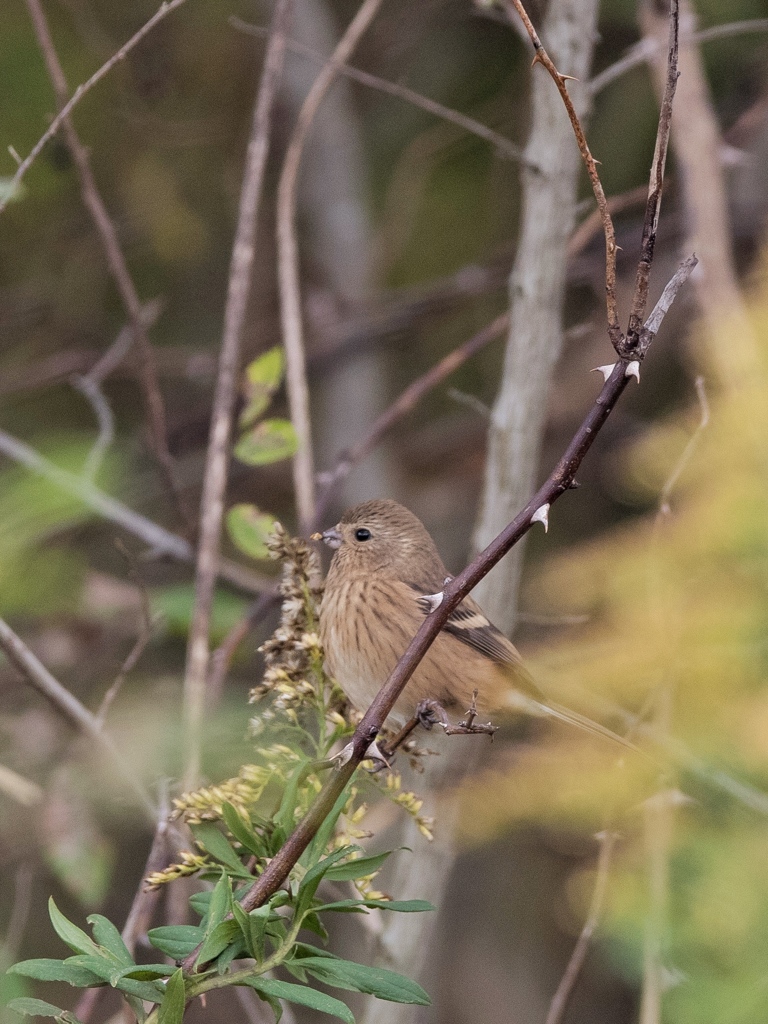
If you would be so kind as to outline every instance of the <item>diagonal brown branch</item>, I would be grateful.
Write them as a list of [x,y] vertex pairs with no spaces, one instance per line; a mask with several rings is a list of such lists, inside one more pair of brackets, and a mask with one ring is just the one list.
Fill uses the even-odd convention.
[[[183,499],[173,460],[168,448],[165,407],[158,381],[153,350],[145,326],[145,314],[119,242],[117,231],[97,187],[87,150],[79,138],[69,114],[77,94],[70,100],[67,82],[53,42],[40,0],[25,0],[55,93],[60,112],[57,120],[63,129],[66,144],[72,156],[79,177],[83,201],[92,219],[100,238],[109,269],[128,314],[134,340],[138,348],[138,372],[148,416],[154,453],[170,490],[188,527],[192,521]],[[111,60],[120,59],[129,51],[127,45]],[[141,34],[133,37],[136,42],[149,30],[147,22]],[[101,70],[104,74],[111,65],[108,61]],[[184,0],[176,0],[176,4],[163,5],[169,9]],[[159,20],[162,8],[151,22]],[[96,75],[89,81],[95,84]]]
[[279,0],[275,7],[271,32],[254,111],[240,200],[239,214],[230,267],[224,324],[200,508],[200,540],[196,563],[195,600],[188,644],[184,691],[184,708],[186,759],[184,786],[188,790],[196,786],[200,760],[200,745],[209,657],[210,618],[219,562],[221,531],[227,478],[229,450],[241,352],[241,342],[248,301],[255,250],[256,228],[270,138],[273,110],[283,66],[286,34],[294,0]]
[[307,137],[323,98],[378,11],[383,0],[364,0],[357,13],[346,29],[333,53],[316,78],[302,106],[286,154],[278,188],[277,209],[278,271],[282,328],[287,368],[286,380],[291,419],[298,438],[298,450],[293,462],[293,475],[300,529],[308,533],[314,518],[315,500],[315,484],[301,299],[299,259],[295,221],[297,189],[300,164]]

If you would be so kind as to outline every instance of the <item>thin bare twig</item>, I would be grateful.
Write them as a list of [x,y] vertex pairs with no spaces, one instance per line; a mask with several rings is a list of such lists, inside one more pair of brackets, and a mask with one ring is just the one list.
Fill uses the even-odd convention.
[[137,638],[127,656],[124,660],[116,677],[102,699],[97,715],[97,718],[103,729],[111,705],[122,687],[127,675],[136,665],[151,640],[155,622],[152,615],[149,595],[140,575],[133,554],[119,540],[115,543],[128,564],[128,573],[139,591],[141,615],[140,627]]
[[550,1004],[545,1024],[561,1024],[564,1015],[586,958],[594,934],[603,912],[611,862],[618,837],[616,833],[607,830],[598,834],[597,838],[600,843],[594,890],[587,917],[568,964]]
[[240,360],[242,331],[247,308],[255,250],[256,228],[270,138],[273,109],[283,65],[286,35],[294,0],[279,0],[275,7],[269,41],[254,111],[241,192],[238,219],[230,267],[224,323],[200,508],[200,541],[197,554],[195,580],[195,600],[188,644],[184,689],[184,712],[186,757],[184,783],[186,789],[194,788],[199,773],[201,736],[209,655],[210,618],[218,567],[230,442]]
[[286,154],[278,188],[277,208],[278,271],[282,327],[287,369],[286,380],[291,419],[298,438],[298,450],[293,462],[293,473],[300,530],[308,533],[314,520],[315,500],[315,484],[302,312],[298,246],[295,229],[295,219],[298,173],[306,139],[322,100],[377,12],[383,0],[365,0],[348,26],[332,54],[315,80],[302,106]]
[[92,409],[96,418],[98,426],[97,437],[89,452],[82,470],[83,477],[93,483],[103,462],[105,456],[114,439],[114,416],[110,405],[99,384],[89,376],[76,375],[72,379],[72,386],[85,397]]
[[560,74],[544,48],[521,0],[501,0],[511,21],[516,11],[525,26],[535,51],[534,64],[541,63],[553,79],[560,94],[572,125],[579,149],[588,174],[603,225],[606,245],[606,265],[605,280],[608,335],[615,349],[619,352],[623,338],[619,323],[616,293],[616,245],[614,228],[609,208],[595,162],[587,143],[583,128],[567,89],[568,76]]
[[671,494],[699,443],[702,432],[706,429],[709,423],[710,413],[703,376],[697,376],[695,384],[700,410],[700,418],[696,428],[691,436],[672,471],[665,482],[660,495],[659,506],[659,517],[667,516],[671,513],[670,502]]
[[47,144],[57,133],[74,108],[87,93],[135,48],[138,43],[165,17],[183,4],[187,0],[164,0],[157,12],[118,50],[84,83],[78,86],[72,96],[62,108],[25,159],[21,161],[9,184],[8,193],[0,202],[0,214],[4,211],[15,190],[31,166]]
[[[100,238],[108,266],[128,315],[139,354],[138,373],[148,417],[153,450],[171,493],[187,525],[191,525],[191,518],[185,504],[176,473],[174,461],[168,448],[165,407],[159,385],[152,346],[145,328],[141,302],[119,242],[117,231],[98,189],[90,163],[88,151],[79,138],[69,113],[69,91],[66,79],[54,45],[40,0],[25,0],[61,112],[60,117],[66,144],[72,156],[80,181],[82,198]],[[97,399],[98,391],[92,387],[89,397],[93,404]],[[163,6],[170,9],[184,0],[171,0]],[[161,8],[150,22],[160,21]],[[94,451],[95,459],[99,458],[101,451],[98,446]],[[125,46],[118,54],[128,52]]]
[[[184,563],[194,563],[195,555],[192,545],[184,538],[167,530],[153,521],[137,513],[116,499],[108,495],[82,476],[71,473],[57,466],[27,444],[0,429],[0,452],[79,500],[98,515],[122,528],[148,545],[153,555],[170,557]],[[255,572],[249,568],[226,559],[220,559],[217,570],[220,577],[241,589],[258,594],[274,585],[272,580]]]
[[[523,162],[522,148],[480,122],[421,94],[407,87],[345,64],[338,68],[339,73],[356,82],[393,96],[421,109],[434,116],[450,122],[479,137],[493,146],[501,157],[518,162]],[[325,63],[326,57],[313,48],[295,40],[287,39],[286,46],[289,51],[305,56],[320,64]],[[262,38],[267,34],[267,29],[261,26],[248,24],[235,16],[230,16],[230,24],[238,30]]]
[[672,107],[678,76],[679,24],[679,0],[670,0],[669,39],[666,82],[660,112],[643,229],[640,258],[638,264],[635,289],[626,339],[620,347],[619,354],[623,355],[627,351],[634,350],[640,333],[647,303],[650,272],[653,259],[663,187],[663,180],[672,119]]
[[[596,95],[607,86],[632,69],[653,60],[663,49],[660,43],[650,38],[646,37],[631,47],[623,57],[603,70],[587,84],[592,95]],[[768,19],[755,19],[738,22],[726,23],[691,33],[681,32],[681,39],[686,42],[702,43],[743,34],[768,32]]]
[[110,736],[102,729],[97,717],[90,712],[79,700],[56,679],[4,620],[0,619],[0,647],[8,659],[29,683],[40,693],[79,731],[94,740],[109,758],[134,793],[145,812],[155,821],[156,812],[152,801]]

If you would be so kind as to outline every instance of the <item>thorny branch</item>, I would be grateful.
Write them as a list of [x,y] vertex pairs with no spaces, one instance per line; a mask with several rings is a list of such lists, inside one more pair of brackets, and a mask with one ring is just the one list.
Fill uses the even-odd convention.
[[[54,45],[40,0],[25,0],[60,109],[60,122],[63,127],[66,144],[72,156],[80,181],[82,198],[101,240],[108,266],[129,317],[134,341],[139,350],[138,373],[149,420],[152,447],[168,486],[187,525],[191,525],[191,519],[182,496],[174,462],[168,447],[165,408],[159,385],[153,350],[145,327],[142,305],[119,242],[117,231],[98,190],[87,150],[81,141],[71,120],[68,85]],[[100,440],[109,443],[109,428],[104,425],[111,421],[104,411],[106,404],[96,386],[83,391],[98,410],[101,427]],[[94,448],[96,469],[101,453],[100,448]],[[151,21],[159,20],[159,11]]]
[[541,63],[555,83],[568,113],[582,158],[586,167],[601,218],[606,241],[606,299],[608,335],[618,353],[622,342],[622,334],[619,322],[616,292],[616,245],[614,228],[608,204],[594,159],[588,146],[583,128],[567,90],[568,76],[560,74],[542,44],[521,0],[501,0],[511,22],[516,11],[524,25],[534,47],[534,64]]
[[298,438],[298,449],[294,459],[293,470],[298,516],[302,531],[309,532],[313,521],[315,504],[315,486],[302,314],[298,247],[295,226],[296,197],[300,164],[307,137],[323,98],[377,13],[382,0],[364,0],[357,13],[346,29],[334,51],[315,80],[303,104],[286,153],[278,187],[277,206],[278,268],[282,331],[287,365],[286,380],[291,419]]
[[663,178],[672,120],[672,107],[678,75],[679,23],[679,0],[670,0],[670,21],[666,84],[661,106],[643,230],[640,259],[638,265],[635,289],[627,336],[619,350],[620,356],[634,349],[639,334],[647,303],[650,272],[654,252],[663,187]]
[[223,332],[200,506],[200,541],[196,560],[195,599],[188,645],[184,689],[185,742],[186,746],[185,789],[194,788],[199,769],[201,732],[205,705],[205,694],[209,657],[210,618],[219,563],[221,534],[228,469],[229,449],[240,364],[241,342],[249,295],[255,251],[256,228],[270,138],[273,110],[282,71],[285,46],[284,41],[294,0],[279,0],[274,9],[271,33],[255,106],[244,174],[236,233],[231,260]]

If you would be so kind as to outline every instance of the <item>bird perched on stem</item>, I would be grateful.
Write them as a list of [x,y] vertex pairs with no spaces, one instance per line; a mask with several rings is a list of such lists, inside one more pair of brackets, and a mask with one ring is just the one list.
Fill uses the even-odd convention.
[[[329,669],[355,708],[363,713],[378,693],[419,628],[425,616],[436,607],[449,576],[429,532],[412,512],[392,500],[372,500],[347,510],[337,525],[315,536],[334,549],[320,610],[320,635]],[[467,597],[456,607],[410,678],[386,723],[400,729],[413,718],[422,702],[437,702],[446,712],[462,714],[473,705],[473,692],[477,691],[477,710],[483,714],[514,711],[549,716],[631,747],[625,740],[595,722],[546,699],[523,664],[516,647],[489,621],[473,598]]]

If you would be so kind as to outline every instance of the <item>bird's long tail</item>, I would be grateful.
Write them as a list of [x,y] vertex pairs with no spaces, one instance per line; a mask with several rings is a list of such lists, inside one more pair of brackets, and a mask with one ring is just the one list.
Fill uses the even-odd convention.
[[642,752],[635,744],[604,726],[583,715],[555,702],[537,700],[519,692],[512,693],[509,703],[511,707],[535,716],[542,717],[548,716],[595,735],[611,741],[635,752]]

